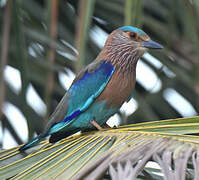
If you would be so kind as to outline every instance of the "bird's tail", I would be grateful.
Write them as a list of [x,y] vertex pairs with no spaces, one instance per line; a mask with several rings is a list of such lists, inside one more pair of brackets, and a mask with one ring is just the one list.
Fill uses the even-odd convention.
[[43,137],[39,136],[37,137],[31,141],[25,144],[21,147],[20,146],[19,151],[23,151],[29,148],[34,146],[40,142],[44,139],[44,135]]

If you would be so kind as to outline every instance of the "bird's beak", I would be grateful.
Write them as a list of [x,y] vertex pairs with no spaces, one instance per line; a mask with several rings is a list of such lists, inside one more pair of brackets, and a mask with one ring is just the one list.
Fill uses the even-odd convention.
[[147,41],[142,42],[142,47],[148,48],[151,49],[162,49],[163,47],[163,46],[156,42],[151,40]]

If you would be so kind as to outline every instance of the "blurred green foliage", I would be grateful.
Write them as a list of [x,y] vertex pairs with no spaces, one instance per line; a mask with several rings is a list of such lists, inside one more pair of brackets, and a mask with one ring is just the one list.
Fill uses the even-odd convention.
[[[28,84],[32,84],[36,91],[46,104],[49,104],[47,112],[52,112],[65,92],[59,80],[59,72],[67,73],[64,68],[66,67],[75,72],[95,59],[100,50],[96,43],[91,37],[90,30],[97,26],[107,33],[125,24],[132,25],[136,25],[144,30],[154,40],[164,45],[165,49],[159,52],[155,51],[150,53],[158,59],[163,65],[158,69],[143,58],[142,59],[156,74],[160,79],[162,83],[161,89],[157,92],[153,93],[145,89],[141,84],[137,83],[135,89],[134,97],[138,103],[138,107],[134,114],[127,117],[120,112],[120,116],[124,119],[123,123],[128,124],[138,122],[181,117],[181,114],[174,109],[166,100],[163,95],[167,88],[171,88],[175,90],[188,100],[199,114],[199,28],[198,24],[199,14],[199,4],[197,0],[188,1],[186,0],[161,0],[157,1],[151,0],[108,0],[82,0],[82,2],[75,0],[59,0],[57,3],[57,20],[55,20],[57,28],[55,39],[49,32],[52,30],[51,21],[53,16],[52,9],[48,8],[53,6],[53,1],[33,0],[16,0],[10,2],[10,8],[6,8],[8,2],[0,7],[0,48],[1,74],[6,64],[19,70],[21,75],[22,85],[21,91],[17,93],[5,82],[1,75],[1,94],[3,94],[0,103],[2,108],[3,102],[9,102],[19,108],[26,118],[29,130],[29,138],[32,138],[34,132],[40,133],[44,126],[44,122],[47,117],[43,117],[33,110],[31,106],[27,104],[26,96]],[[3,111],[1,114],[1,128],[7,128],[15,138],[18,143],[22,142],[9,122]],[[49,57],[48,53],[54,50],[54,61],[49,61]],[[9,41],[5,37],[6,28],[9,22],[10,18],[10,30],[7,34]],[[165,73],[165,69],[168,69],[176,75],[171,77]],[[53,73],[53,82],[48,82],[49,72]],[[48,92],[49,83],[53,84],[51,93]],[[74,48],[78,49],[80,53],[78,56]],[[7,51],[7,59],[2,57]],[[6,11],[10,13],[10,17],[6,15]],[[48,93],[49,97],[45,98]],[[7,41],[8,46],[5,46]]]

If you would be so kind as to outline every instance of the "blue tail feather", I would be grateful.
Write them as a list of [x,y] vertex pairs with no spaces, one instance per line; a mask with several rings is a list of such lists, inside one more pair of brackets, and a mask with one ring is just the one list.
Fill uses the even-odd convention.
[[44,138],[38,137],[37,137],[30,142],[28,142],[28,143],[23,145],[23,146],[19,148],[19,151],[23,151],[31,147],[32,147],[42,141]]

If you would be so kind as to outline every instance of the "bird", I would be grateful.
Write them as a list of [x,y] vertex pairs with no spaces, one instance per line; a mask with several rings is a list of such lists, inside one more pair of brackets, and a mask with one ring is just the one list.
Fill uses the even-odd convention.
[[66,137],[79,131],[84,131],[96,129],[102,130],[104,125],[107,126],[106,121],[113,115],[117,113],[122,104],[128,99],[133,92],[136,80],[136,66],[139,59],[148,49],[161,49],[164,47],[153,40],[142,30],[136,27],[130,26],[123,26],[113,31],[108,37],[103,48],[94,61],[78,73],[69,89],[65,94],[51,116],[43,132],[34,139],[18,149],[22,151],[34,146],[48,136],[50,136],[49,141],[50,143],[54,143]]

